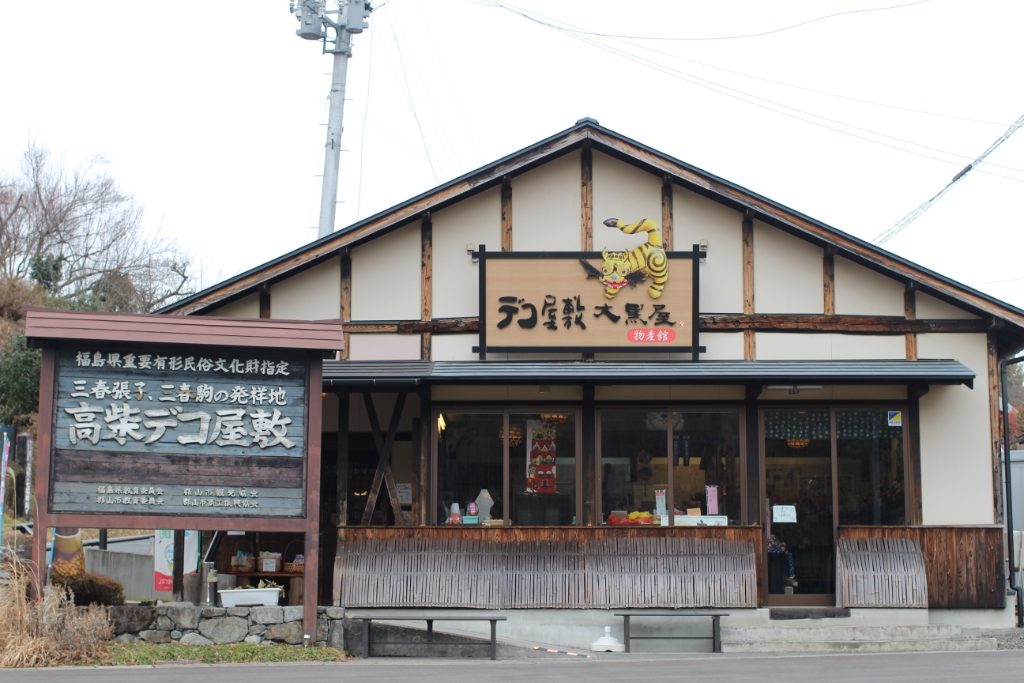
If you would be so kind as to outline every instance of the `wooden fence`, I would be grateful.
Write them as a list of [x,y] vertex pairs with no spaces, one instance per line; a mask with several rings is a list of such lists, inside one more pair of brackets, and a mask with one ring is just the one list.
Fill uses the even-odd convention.
[[1004,566],[1003,527],[994,526],[943,526],[883,527],[849,526],[839,528],[838,535],[840,542],[844,539],[870,539],[875,538],[904,539],[915,541],[921,550],[927,581],[927,606],[931,608],[982,608],[1001,609],[1005,606],[1007,581]]
[[335,566],[334,597],[337,604],[348,607],[589,608],[650,607],[756,607],[761,536],[760,527],[650,528],[611,529],[600,527],[509,527],[478,529],[439,527],[405,528],[368,528],[341,527]]
[[871,607],[926,608],[928,604],[927,580],[924,559],[918,543],[913,539],[880,537],[876,538],[839,538],[837,546],[837,604],[841,607]]

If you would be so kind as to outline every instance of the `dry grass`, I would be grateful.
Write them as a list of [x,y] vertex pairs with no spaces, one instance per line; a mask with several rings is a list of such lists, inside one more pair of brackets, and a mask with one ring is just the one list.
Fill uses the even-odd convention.
[[107,608],[93,606],[82,609],[75,607],[71,594],[66,590],[52,585],[44,591],[42,600],[34,601],[29,597],[35,583],[28,565],[18,560],[14,560],[3,567],[9,574],[8,582],[0,585],[0,667],[26,667],[49,666],[87,661],[106,651],[113,635]]

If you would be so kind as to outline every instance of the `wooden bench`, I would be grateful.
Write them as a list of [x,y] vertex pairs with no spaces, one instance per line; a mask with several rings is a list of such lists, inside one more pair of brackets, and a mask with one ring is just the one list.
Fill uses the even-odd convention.
[[[688,639],[711,640],[713,653],[721,653],[721,642],[720,617],[729,615],[729,613],[694,612],[668,609],[661,610],[653,609],[625,609],[614,612],[614,615],[623,617],[623,636],[625,652],[630,652],[630,641],[637,639]],[[647,636],[637,636],[631,634],[630,621],[632,617],[676,617],[711,618],[712,634],[708,636],[671,636],[667,635]]]
[[[467,610],[396,609],[347,609],[344,618],[361,622],[364,647],[362,658],[370,657],[371,645],[371,621],[425,621],[427,626],[427,643],[433,643],[433,625],[435,621],[490,621],[490,643],[474,640],[457,642],[463,645],[490,645],[490,660],[496,660],[496,622],[506,621],[507,617],[495,611],[471,609]],[[417,644],[410,641],[406,642],[388,641],[378,645]]]

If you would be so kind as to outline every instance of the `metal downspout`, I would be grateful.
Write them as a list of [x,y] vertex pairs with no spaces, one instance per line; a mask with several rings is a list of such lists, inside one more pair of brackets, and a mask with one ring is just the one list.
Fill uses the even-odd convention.
[[1016,594],[1016,619],[1018,628],[1024,627],[1024,592],[1017,582],[1017,574],[1014,570],[1014,557],[1013,520],[1011,474],[1009,423],[1009,410],[1007,380],[1007,366],[1013,364],[1024,362],[1024,357],[1009,359],[1000,360],[1000,381],[1001,385],[1003,462],[1005,492],[1004,497],[1004,508],[1007,532],[1008,566],[1009,586]]

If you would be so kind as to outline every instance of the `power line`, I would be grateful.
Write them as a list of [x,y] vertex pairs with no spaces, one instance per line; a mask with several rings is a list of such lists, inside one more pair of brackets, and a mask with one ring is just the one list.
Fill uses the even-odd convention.
[[[913,155],[955,166],[961,163],[855,133],[851,131],[859,130],[869,134],[967,160],[968,156],[939,149],[894,136],[889,135],[823,116],[723,85],[608,46],[586,37],[567,32],[567,36],[678,79],[765,110],[844,135]],[[1022,179],[983,169],[981,172],[1017,182],[1024,182]],[[803,114],[820,120],[819,122],[797,114]],[[847,130],[837,126],[843,126],[853,130]]]
[[[586,31],[587,34],[599,37],[682,42],[713,41],[755,38],[787,31],[814,23],[846,15],[884,11],[900,9],[930,2],[932,0],[917,0],[913,2],[882,7],[857,9],[838,12],[810,19],[793,24],[755,33],[718,36],[690,37],[662,37],[615,34],[592,31]],[[485,0],[475,4],[487,4],[519,14],[532,21],[538,21],[522,10],[495,0]]]
[[422,146],[423,146],[427,161],[435,182],[439,182],[439,178],[427,143],[426,136],[422,127],[409,84],[406,72],[405,64],[400,45],[388,12],[384,12],[384,16],[388,22],[398,55],[402,78],[411,111],[419,133]]
[[969,173],[993,151],[1001,145],[1015,132],[1024,125],[1024,114],[1013,124],[976,159],[961,170],[938,192],[904,217],[890,228],[876,236],[874,240],[877,244],[883,244],[901,231],[922,214],[957,183]]

